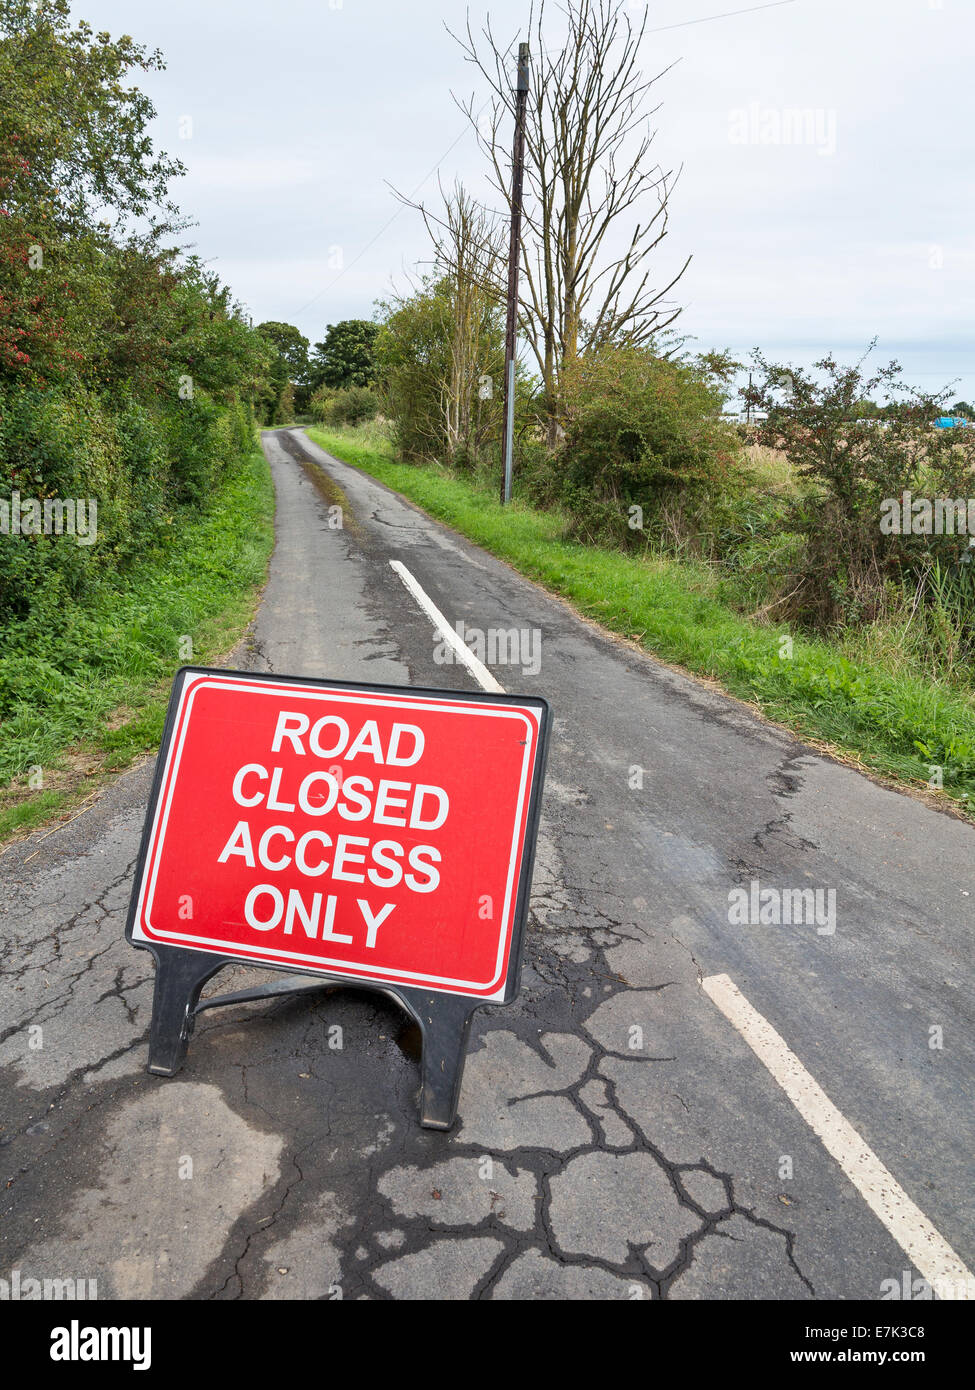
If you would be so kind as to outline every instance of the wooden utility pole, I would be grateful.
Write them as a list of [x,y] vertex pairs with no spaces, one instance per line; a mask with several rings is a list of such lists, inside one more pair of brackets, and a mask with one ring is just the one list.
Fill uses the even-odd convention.
[[516,96],[516,117],[512,164],[512,181],[504,387],[504,423],[503,427],[501,501],[503,505],[510,501],[512,492],[515,391],[515,367],[519,293],[519,276],[525,141],[525,116],[529,86],[529,45],[524,43],[519,45]]

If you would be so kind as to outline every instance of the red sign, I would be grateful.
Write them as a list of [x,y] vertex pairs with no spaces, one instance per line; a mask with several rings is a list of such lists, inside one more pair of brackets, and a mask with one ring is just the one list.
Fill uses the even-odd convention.
[[527,896],[542,771],[547,707],[544,700],[426,691],[188,669],[177,676],[136,885],[128,938],[143,945],[187,948],[269,965],[497,1000],[511,998]]

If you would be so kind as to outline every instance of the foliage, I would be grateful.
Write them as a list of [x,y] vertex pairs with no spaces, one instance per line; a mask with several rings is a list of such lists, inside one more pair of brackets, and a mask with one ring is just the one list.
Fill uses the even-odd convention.
[[636,539],[665,502],[730,486],[736,475],[737,440],[731,427],[721,417],[723,394],[710,364],[660,358],[651,348],[603,346],[578,359],[564,375],[564,432],[553,463],[560,480],[559,499],[575,515],[579,535]]
[[257,331],[277,356],[272,358],[268,388],[262,402],[264,416],[270,424],[290,423],[295,409],[306,409],[311,390],[309,371],[309,341],[292,325],[277,321],[268,321],[258,325]]
[[[68,0],[0,0],[0,461],[0,512],[8,520],[0,539],[0,633],[43,613],[57,623],[66,603],[82,603],[112,574],[124,572],[194,514],[205,510],[236,459],[251,449],[255,402],[263,399],[277,351],[253,328],[227,288],[194,257],[182,255],[170,238],[182,226],[167,187],[181,165],[155,150],[148,133],[154,107],[125,76],[160,69],[163,60],[126,36],[116,40],[70,19]],[[95,501],[98,529],[90,545],[61,534],[17,533],[11,517],[16,494],[29,502]]]
[[323,386],[333,391],[372,385],[375,378],[375,343],[379,326],[371,321],[354,319],[327,326],[324,341],[315,344],[310,366],[309,379],[313,393]]
[[[975,497],[975,440],[969,431],[937,431],[931,423],[943,410],[944,396],[933,396],[906,386],[895,361],[867,375],[864,359],[846,368],[830,356],[814,364],[814,372],[769,363],[760,352],[754,358],[760,374],[748,398],[768,414],[758,434],[763,442],[782,451],[806,487],[791,505],[782,525],[803,539],[786,613],[820,630],[872,621],[886,614],[893,596],[906,588],[916,593],[916,602],[926,602],[937,596],[936,575],[946,576],[964,610],[970,601],[968,534],[934,534],[931,527],[916,534],[885,524],[906,492],[933,505],[934,498],[966,500]],[[880,395],[879,419],[864,416],[863,403]]]
[[464,376],[463,433],[456,427],[456,331],[458,308],[462,303],[470,324],[470,301],[458,293],[456,277],[449,275],[427,280],[414,294],[380,305],[383,315],[375,348],[385,414],[391,419],[398,451],[405,460],[438,457],[453,463],[474,464],[499,435],[504,356],[504,326],[499,308],[486,296],[477,307],[477,325],[469,327],[467,363]]
[[276,321],[267,321],[257,326],[257,332],[273,344],[288,365],[291,381],[299,381],[307,371],[309,341],[292,325]]
[[[123,567],[101,564],[82,600],[61,604],[49,590],[24,619],[6,631],[0,653],[0,782],[23,775],[32,765],[45,767],[45,783],[56,789],[59,779],[51,773],[62,747],[80,738],[88,739],[93,759],[115,766],[158,746],[171,676],[187,658],[186,638],[193,639],[193,660],[219,662],[252,614],[255,591],[263,581],[273,541],[274,495],[266,460],[253,448],[224,474],[205,514],[187,511],[162,528],[155,543]],[[48,794],[14,789],[0,795],[0,839],[7,828],[44,818]],[[133,416],[131,447],[136,448],[140,422]]]
[[856,754],[867,767],[924,786],[934,763],[944,768],[944,790],[962,810],[975,801],[975,721],[970,692],[923,676],[896,661],[894,647],[843,651],[832,641],[793,635],[790,659],[783,659],[782,639],[789,629],[752,623],[719,599],[715,574],[706,564],[661,558],[654,560],[566,538],[572,522],[560,509],[535,510],[519,501],[501,508],[493,486],[488,490],[479,479],[447,474],[438,466],[408,466],[394,461],[390,452],[352,436],[314,431],[319,443],[337,457],[365,470],[535,580],[572,601],[585,615],[667,659],[711,678],[803,736],[822,739]]
[[335,391],[323,386],[311,397],[311,410],[316,419],[326,424],[356,426],[375,418],[379,410],[379,400],[374,391],[365,387],[356,387]]
[[159,51],[150,51],[126,35],[114,41],[106,34],[96,34],[86,21],[72,27],[69,0],[0,0],[0,88],[3,92],[3,144],[17,156],[16,174],[5,195],[10,212],[27,214],[46,230],[45,245],[61,235],[100,232],[107,213],[116,219],[116,228],[134,218],[176,214],[167,192],[170,179],[183,170],[179,162],[154,151],[145,131],[155,113],[149,99],[137,88],[122,85],[129,70],[158,71],[165,66]]

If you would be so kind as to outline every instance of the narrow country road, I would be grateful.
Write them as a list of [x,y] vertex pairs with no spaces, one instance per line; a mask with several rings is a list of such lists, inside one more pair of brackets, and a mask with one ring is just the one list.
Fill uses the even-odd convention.
[[[882,1298],[887,1280],[966,1277],[975,1260],[972,957],[974,833],[970,827],[819,756],[734,703],[598,631],[541,590],[291,429],[264,434],[278,494],[277,543],[263,604],[232,664],[252,670],[462,689],[477,688],[464,664],[444,664],[436,630],[389,561],[399,561],[451,625],[521,634],[520,663],[486,662],[506,691],[546,696],[555,719],[520,1000],[476,1013],[456,1128],[446,1136],[416,1125],[417,1038],[393,1005],[377,995],[340,990],[202,1014],[181,1074],[166,1081],[145,1074],[153,963],[122,940],[151,767],[130,771],[76,822],[11,846],[0,858],[3,996],[0,1005],[0,1276],[96,1278],[99,1298]],[[729,920],[729,906],[765,891],[810,890],[822,913],[795,925]],[[236,968],[210,984],[219,993],[256,975]]]

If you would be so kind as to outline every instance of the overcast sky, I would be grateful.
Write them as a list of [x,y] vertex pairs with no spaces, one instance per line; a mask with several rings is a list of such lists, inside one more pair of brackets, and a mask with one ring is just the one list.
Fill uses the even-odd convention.
[[[678,322],[700,349],[760,347],[775,358],[806,364],[828,351],[851,360],[877,335],[879,362],[896,356],[909,379],[931,390],[958,378],[957,395],[975,399],[975,120],[975,5],[972,0],[792,0],[741,14],[742,0],[654,0],[641,56],[647,74],[675,65],[656,85],[656,158],[666,168],[684,167],[672,199],[670,232],[656,255],[657,279],[664,284],[689,254],[693,263],[673,293],[685,310]],[[483,194],[483,159],[452,98],[476,91],[476,75],[443,27],[464,25],[465,4],[428,0],[78,0],[75,15],[163,50],[169,68],[143,80],[158,110],[155,138],[189,168],[176,190],[180,204],[197,222],[195,244],[255,317],[293,322],[314,342],[339,318],[372,316],[374,302],[428,254],[419,216],[398,206],[385,182],[435,198],[437,169],[446,184],[459,176]],[[489,11],[498,37],[515,41],[528,9],[523,0],[496,0],[469,7],[476,23]],[[813,113],[800,140],[786,139],[781,122],[787,109]]]

